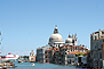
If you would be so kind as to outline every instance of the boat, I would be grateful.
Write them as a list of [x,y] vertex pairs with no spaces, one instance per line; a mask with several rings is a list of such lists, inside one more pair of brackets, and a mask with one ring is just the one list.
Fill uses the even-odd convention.
[[19,56],[17,55],[13,55],[15,54],[8,53],[8,55],[4,58],[7,60],[15,60],[19,58]]
[[11,62],[5,63],[7,62],[2,62],[4,63],[0,63],[0,69],[3,69],[14,68],[18,66],[15,66],[15,64]]
[[23,63],[25,61],[19,60],[18,59],[18,63]]
[[32,66],[35,66],[34,62],[33,64],[32,62]]

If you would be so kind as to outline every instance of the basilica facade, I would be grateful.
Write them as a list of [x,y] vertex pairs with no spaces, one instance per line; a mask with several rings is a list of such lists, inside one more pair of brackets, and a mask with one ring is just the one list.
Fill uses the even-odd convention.
[[81,62],[82,64],[82,62],[86,64],[86,61],[81,61],[83,58],[80,59],[80,62],[79,62],[78,58],[79,60],[79,56],[76,57],[76,54],[83,54],[81,53],[86,54],[87,54],[88,49],[83,46],[85,45],[77,45],[78,40],[77,39],[77,34],[73,35],[70,35],[70,33],[64,42],[62,35],[59,33],[58,28],[59,27],[55,26],[53,33],[49,38],[49,41],[47,45],[37,49],[37,53],[36,56],[37,54],[36,60],[37,62],[44,63],[48,63],[59,64],[64,65],[73,64],[71,63],[75,64],[80,63]]

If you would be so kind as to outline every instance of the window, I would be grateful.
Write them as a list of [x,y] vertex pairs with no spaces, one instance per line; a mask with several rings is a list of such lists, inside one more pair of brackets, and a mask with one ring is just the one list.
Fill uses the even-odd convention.
[[102,53],[100,51],[100,59],[102,59]]
[[97,36],[95,36],[95,40],[97,40]]
[[30,59],[33,60],[33,58]]
[[104,34],[104,32],[101,33]]

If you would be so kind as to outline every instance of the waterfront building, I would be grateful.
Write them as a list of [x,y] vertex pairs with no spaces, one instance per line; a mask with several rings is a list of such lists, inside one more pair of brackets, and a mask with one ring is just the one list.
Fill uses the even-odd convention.
[[92,59],[91,58],[92,54],[91,56],[91,50],[89,50],[87,54],[87,67],[89,67],[90,68],[92,64]]
[[[58,48],[56,48],[48,49],[46,52],[46,56],[47,62],[45,63],[52,63],[62,65],[77,64],[76,65],[79,63],[87,64],[87,55],[86,57],[88,50],[88,49],[82,46],[75,46],[69,45],[65,45]],[[79,55],[77,57],[77,54],[81,54]]]
[[[87,54],[88,49],[83,46],[85,45],[77,45],[77,40],[78,42],[77,37],[77,35],[76,34],[71,36],[70,34],[67,39],[64,41],[66,42],[64,42],[62,37],[60,33],[59,35],[58,28],[57,26],[56,26],[52,35],[49,37],[49,41],[47,46],[43,46],[43,47],[37,49],[37,62],[44,63],[50,63],[62,65],[67,65],[71,64],[74,65],[72,64],[84,63],[84,64],[87,62],[83,61],[83,59],[87,60],[84,56],[80,57],[81,56],[76,56],[76,54],[84,54],[82,53],[86,54],[85,53]],[[77,57],[77,61],[76,59]]]
[[52,48],[51,46],[47,45],[45,46],[44,46],[40,48],[38,48],[36,54],[37,52],[36,57],[36,61],[42,63],[46,63],[46,57],[45,59],[46,55],[45,54],[46,50]]
[[35,62],[36,60],[36,55],[35,57],[34,52],[33,49],[30,53],[29,60],[29,62]]
[[91,48],[90,46],[91,50],[90,55],[90,60],[91,60],[89,64],[90,64],[91,67],[98,67],[103,68],[104,66],[104,30],[99,30],[99,31],[92,33],[90,37],[90,42],[91,46],[90,44]]
[[59,33],[58,31],[58,27],[56,25],[53,33],[49,38],[49,40],[48,45],[42,47],[37,49],[37,61],[43,63],[45,63],[49,60],[46,58],[47,54],[45,54],[47,49],[54,48],[58,48],[60,46],[64,45],[64,42],[62,37]]
[[59,51],[59,49],[53,48],[46,50],[46,63],[55,63],[55,59],[54,58],[56,57],[54,56],[56,51]]
[[[72,64],[73,66],[73,64],[84,63],[84,61],[82,61],[82,60],[84,56],[77,56],[77,54],[87,54],[88,49],[83,46],[80,46],[76,45],[78,46],[66,45],[64,46],[63,46],[61,50],[62,50],[63,54],[63,60],[62,60],[65,66],[66,65]],[[87,62],[87,57],[86,60]],[[77,57],[77,61],[76,59]]]

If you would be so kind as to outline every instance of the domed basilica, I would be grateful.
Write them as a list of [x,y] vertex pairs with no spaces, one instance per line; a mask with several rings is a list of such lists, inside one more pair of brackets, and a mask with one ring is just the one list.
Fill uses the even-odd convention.
[[59,35],[58,28],[56,25],[53,33],[51,36],[50,36],[48,44],[53,47],[59,48],[57,47],[62,46],[65,44],[68,45],[77,45],[77,35],[76,34],[71,36],[70,34],[67,39],[64,41],[66,42],[64,42],[62,37],[60,33]]
[[57,47],[63,45],[64,43],[62,36],[60,35],[58,31],[58,27],[56,26],[53,33],[50,37],[49,39],[49,43],[48,44],[53,47]]
[[64,41],[62,36],[60,35],[62,34],[59,34],[58,28],[59,27],[55,26],[53,34],[51,34],[51,37],[50,35],[48,45],[42,47],[37,49],[37,61],[41,63],[49,63],[58,64],[67,65],[71,64],[75,62],[76,65],[76,60],[77,62],[76,57],[75,55],[79,53],[87,53],[87,51],[88,49],[81,45],[77,45],[77,35],[75,34],[76,35],[71,35],[69,34],[67,39]]

